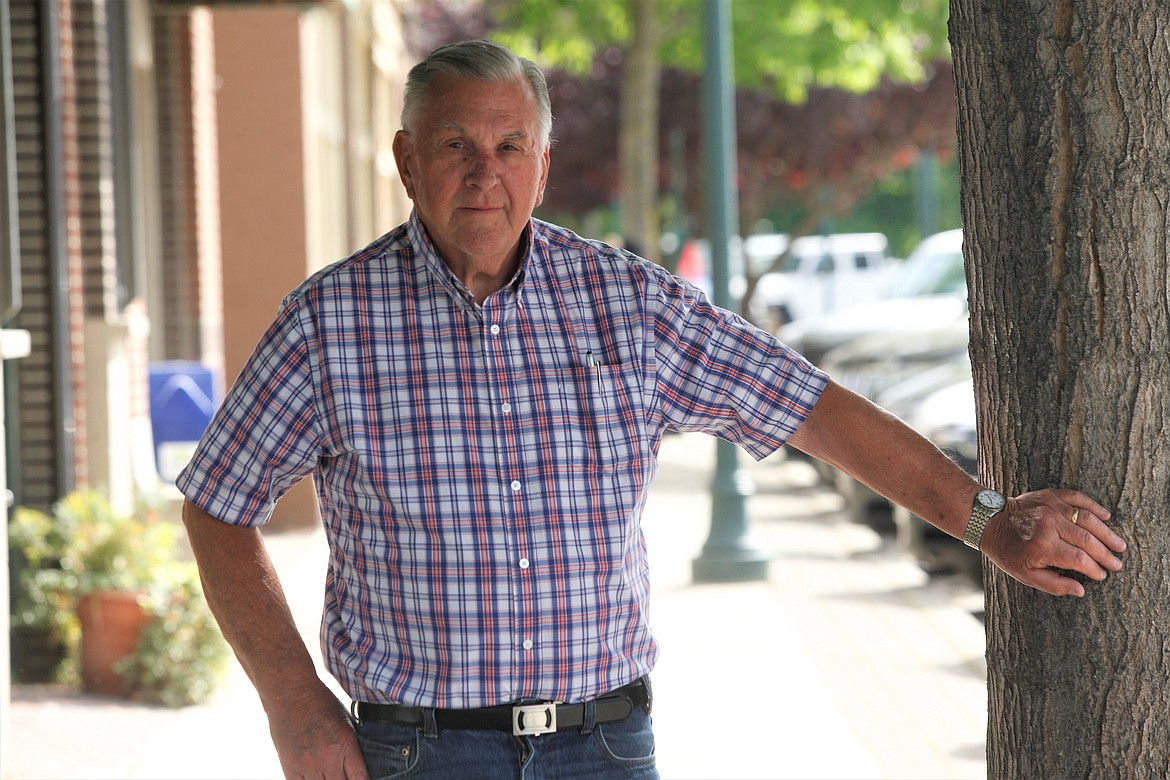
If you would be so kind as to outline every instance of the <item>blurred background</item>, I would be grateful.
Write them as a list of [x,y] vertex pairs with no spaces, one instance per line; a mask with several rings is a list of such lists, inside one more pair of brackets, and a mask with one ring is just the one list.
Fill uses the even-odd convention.
[[[547,71],[554,115],[552,166],[546,197],[536,216],[628,248],[709,289],[712,283],[705,198],[702,4],[697,0],[220,0],[0,0],[0,355],[3,359],[0,492],[20,526],[0,564],[11,642],[1,646],[2,706],[14,684],[96,685],[77,668],[80,627],[74,614],[80,598],[122,577],[132,588],[181,590],[157,570],[102,570],[92,550],[69,549],[66,530],[100,527],[135,557],[156,523],[177,524],[179,498],[171,483],[286,292],[313,271],[358,249],[408,217],[410,204],[399,184],[391,151],[406,71],[433,47],[467,37],[490,37],[539,62]],[[732,299],[741,314],[785,339],[847,384],[899,413],[973,470],[974,406],[966,355],[966,294],[959,227],[954,91],[945,0],[735,0],[729,4],[735,89],[737,232],[730,249]],[[816,479],[841,496],[849,518],[891,539],[930,572],[977,572],[978,561],[849,479],[821,468]],[[280,502],[273,529],[312,529],[319,519],[310,485],[302,484]],[[187,656],[220,656],[196,644]]]

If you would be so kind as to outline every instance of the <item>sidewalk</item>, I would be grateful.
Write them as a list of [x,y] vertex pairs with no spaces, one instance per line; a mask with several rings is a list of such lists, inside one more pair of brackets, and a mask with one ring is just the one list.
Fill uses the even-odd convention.
[[[837,496],[815,485],[809,465],[777,456],[759,465],[741,456],[758,487],[748,506],[757,543],[773,556],[767,582],[699,585],[691,583],[691,562],[701,549],[710,523],[708,490],[714,457],[714,441],[702,435],[669,436],[662,447],[662,473],[652,492],[644,523],[653,568],[652,620],[663,651],[654,679],[659,768],[663,778],[984,778],[985,695],[982,626],[970,613],[981,601],[974,587],[960,579],[929,580],[908,558],[892,550],[872,531],[844,520]],[[14,778],[270,778],[281,774],[263,712],[246,678],[235,664],[211,702],[177,711],[41,689],[14,691],[10,740]],[[319,532],[272,534],[267,541],[302,630],[315,650],[325,563],[324,539]]]

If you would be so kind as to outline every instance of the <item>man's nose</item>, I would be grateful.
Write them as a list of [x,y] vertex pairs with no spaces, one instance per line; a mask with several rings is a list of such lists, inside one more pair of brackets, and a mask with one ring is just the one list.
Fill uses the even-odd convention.
[[469,162],[470,166],[465,180],[468,186],[480,188],[488,188],[494,185],[499,177],[498,162],[490,151],[481,151],[474,154]]

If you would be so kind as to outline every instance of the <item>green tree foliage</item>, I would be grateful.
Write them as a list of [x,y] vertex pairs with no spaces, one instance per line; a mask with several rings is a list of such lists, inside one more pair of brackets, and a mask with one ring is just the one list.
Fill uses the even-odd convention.
[[[803,102],[811,86],[834,87],[862,93],[876,87],[883,76],[912,83],[927,78],[925,63],[950,57],[946,36],[947,4],[944,0],[731,0],[736,82],[742,88],[768,90],[788,102]],[[624,49],[634,37],[629,0],[500,0],[491,7],[499,28],[492,37],[546,66],[561,68],[580,75],[590,72],[597,52],[613,46]],[[662,66],[700,73],[704,62],[700,0],[658,0]]]

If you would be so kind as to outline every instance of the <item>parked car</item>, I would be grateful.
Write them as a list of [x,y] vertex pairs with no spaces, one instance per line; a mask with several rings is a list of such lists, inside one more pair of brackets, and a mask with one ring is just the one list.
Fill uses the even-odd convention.
[[744,243],[744,249],[753,269],[768,269],[787,252],[779,269],[761,274],[756,289],[756,295],[769,316],[773,330],[796,319],[821,315],[845,306],[862,304],[877,299],[899,269],[899,262],[887,255],[888,239],[882,233],[849,233],[798,237],[790,242],[787,234],[764,234],[751,236]]
[[965,314],[933,329],[908,332],[882,332],[856,338],[828,352],[821,362],[823,368],[830,373],[837,382],[872,400],[883,397],[883,404],[889,408],[890,399],[885,393],[889,389],[901,383],[908,390],[914,387],[913,377],[930,376],[928,371],[936,367],[949,365],[959,361],[966,361],[969,341],[969,319]]
[[[897,274],[899,262],[887,256],[888,239],[882,233],[850,233],[799,237],[790,241],[788,234],[755,234],[744,240],[733,236],[729,256],[729,294],[738,301],[746,291],[745,264],[759,279],[748,311],[753,322],[772,331],[797,317],[806,317],[833,311],[841,305],[863,303],[876,299]],[[710,244],[705,238],[688,240],[680,255],[677,273],[708,293],[712,293]],[[780,270],[770,271],[776,260],[789,251]]]
[[816,317],[798,319],[780,328],[780,338],[818,366],[829,351],[860,337],[880,333],[910,334],[938,330],[964,317],[967,311],[965,270],[963,264],[961,231],[953,230],[933,235],[923,240],[906,261],[880,299],[864,305],[853,306]]

